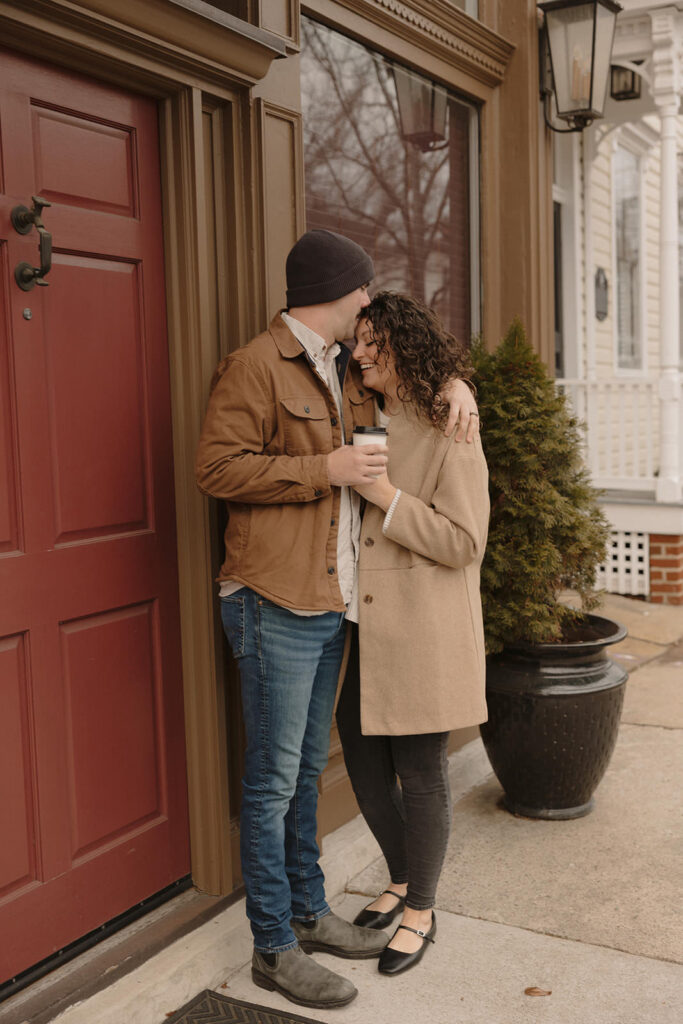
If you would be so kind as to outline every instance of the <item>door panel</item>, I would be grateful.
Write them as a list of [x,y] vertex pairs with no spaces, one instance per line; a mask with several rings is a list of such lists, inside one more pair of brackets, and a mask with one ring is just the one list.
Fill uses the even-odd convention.
[[[55,502],[55,543],[62,544],[150,527],[148,510],[151,487],[145,425],[149,420],[143,376],[146,363],[142,333],[139,264],[57,253],[50,277],[50,290],[45,297],[48,320],[53,323],[71,319],[70,331],[51,343],[47,353],[46,380],[53,443],[51,472]],[[106,458],[108,473],[101,473],[102,462]],[[78,308],[78,321],[71,314]]]
[[35,176],[43,197],[55,202],[75,205],[83,209],[100,210],[131,217],[137,216],[137,199],[135,183],[135,136],[131,130],[36,104],[31,106],[34,148]]
[[[172,449],[156,112],[153,102],[5,51],[0,56],[0,152],[3,160],[0,205],[0,737],[0,983],[188,873],[189,852],[180,661]],[[9,217],[16,204],[30,207],[32,194],[51,201],[41,216],[53,239],[53,267],[44,286],[21,292],[13,277],[19,260],[38,265],[37,231],[19,235]]]
[[[72,860],[86,856],[165,814],[167,803],[162,785],[163,767],[157,740],[159,671],[156,655],[156,610],[152,602],[64,623],[61,630],[62,663],[69,711],[67,724],[70,798],[72,810]],[[98,665],[98,689],[92,688],[92,665]],[[99,727],[103,718],[107,723],[106,733]]]
[[0,890],[0,898],[7,896],[36,877],[35,850],[35,798],[31,768],[31,751],[28,697],[30,691],[24,634],[0,639],[0,677],[3,681],[2,713],[0,717],[0,777],[11,780],[8,792],[7,816],[13,827],[3,834],[3,841],[0,845],[0,877],[3,886]]

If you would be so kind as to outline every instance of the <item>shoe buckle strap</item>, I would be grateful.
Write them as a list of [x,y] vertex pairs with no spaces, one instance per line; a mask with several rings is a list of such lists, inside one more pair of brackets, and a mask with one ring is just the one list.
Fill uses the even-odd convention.
[[435,940],[430,937],[425,931],[418,929],[414,929],[408,926],[404,925],[399,925],[398,927],[399,931],[401,929],[409,931],[430,942],[435,945]]

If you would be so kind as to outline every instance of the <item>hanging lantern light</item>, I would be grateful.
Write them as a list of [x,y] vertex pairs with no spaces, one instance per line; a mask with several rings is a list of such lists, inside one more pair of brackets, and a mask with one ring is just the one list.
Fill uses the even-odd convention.
[[401,126],[401,137],[423,152],[431,151],[447,145],[446,134],[447,110],[447,93],[444,88],[400,65],[391,64],[391,68],[396,87],[399,115]]
[[641,92],[642,77],[637,68],[636,62],[627,64],[611,64],[610,97],[616,101],[621,101],[640,98]]
[[[559,131],[579,131],[590,125],[592,121],[603,116],[617,14],[623,7],[613,0],[550,0],[537,6],[544,12],[545,35],[549,52],[557,116],[570,127]],[[552,90],[545,89],[544,99]]]

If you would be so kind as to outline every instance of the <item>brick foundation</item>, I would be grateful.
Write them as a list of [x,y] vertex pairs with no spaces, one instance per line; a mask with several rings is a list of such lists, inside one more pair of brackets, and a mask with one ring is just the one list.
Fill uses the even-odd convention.
[[662,603],[674,605],[683,605],[683,535],[667,535],[651,534],[649,539],[650,543],[650,601],[657,603]]

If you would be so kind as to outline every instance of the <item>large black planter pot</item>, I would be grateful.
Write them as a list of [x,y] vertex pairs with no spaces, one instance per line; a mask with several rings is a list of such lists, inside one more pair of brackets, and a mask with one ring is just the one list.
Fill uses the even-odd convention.
[[510,812],[532,818],[567,819],[583,816],[593,808],[593,794],[606,769],[616,743],[627,673],[607,657],[606,648],[626,637],[626,629],[609,619],[588,615],[592,639],[572,642],[514,646],[487,660],[487,684],[488,722],[479,727],[491,765],[505,792],[504,802]]

